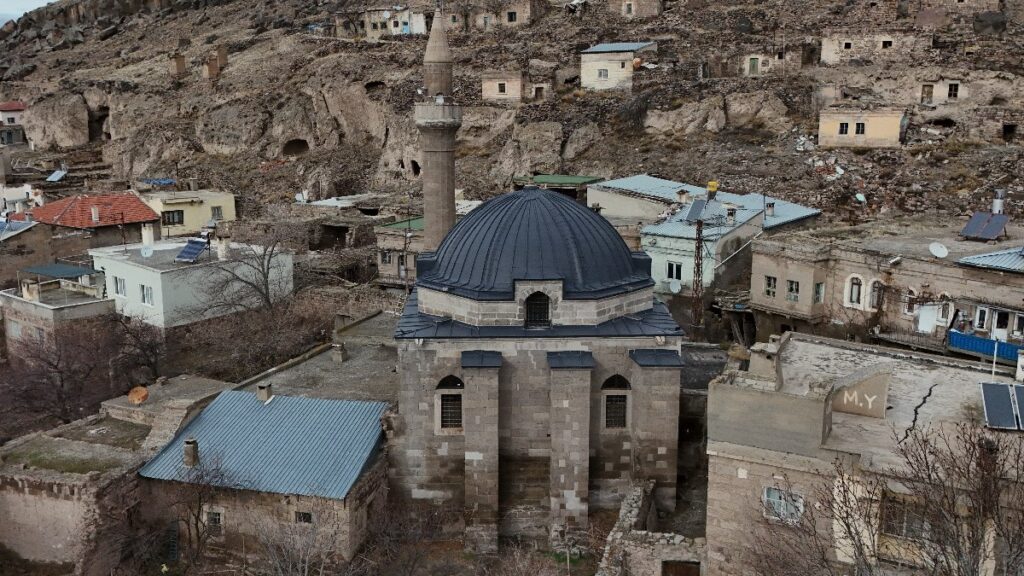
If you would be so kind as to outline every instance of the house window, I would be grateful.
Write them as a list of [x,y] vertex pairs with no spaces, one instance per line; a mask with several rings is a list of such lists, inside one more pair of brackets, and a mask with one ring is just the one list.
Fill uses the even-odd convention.
[[876,310],[882,308],[884,299],[884,284],[880,281],[875,280],[871,285],[871,289],[869,297],[869,307]]
[[392,264],[392,253],[387,250],[382,250],[380,253],[380,264]]
[[786,297],[787,301],[795,302],[799,302],[799,282],[797,281],[787,280],[787,293]]
[[986,330],[988,325],[989,309],[981,307],[977,309],[976,316],[975,329],[980,330]]
[[150,286],[140,285],[140,294],[142,303],[149,306],[153,306],[154,304],[153,288]]
[[541,328],[550,326],[551,322],[550,311],[550,298],[545,294],[541,292],[536,292],[525,299],[526,321],[525,326],[528,328]]
[[916,294],[914,290],[908,288],[906,295],[906,299],[905,314],[914,314],[916,307]]
[[844,50],[848,50],[852,49],[852,42],[844,42],[843,47]]
[[822,303],[824,298],[824,282],[819,282],[814,284],[813,304]]
[[921,92],[921,104],[931,104],[933,99],[933,94],[934,86],[930,84],[923,84]]
[[847,135],[849,131],[849,123],[844,122],[839,124],[839,135]]
[[210,536],[215,537],[220,537],[223,533],[222,513],[218,511],[207,511],[206,518],[207,531]]
[[850,278],[847,300],[848,305],[857,306],[861,305],[862,289],[862,280],[856,277]]
[[626,15],[632,15],[633,13],[633,3],[625,3],[625,7],[624,11]]
[[459,378],[449,375],[442,379],[436,387],[440,392],[437,408],[438,412],[438,427],[443,430],[456,431],[461,430],[463,426],[462,395],[461,391],[464,389],[464,384]]
[[928,537],[930,530],[928,522],[919,506],[900,498],[887,496],[883,498],[881,509],[881,518],[880,533],[887,535],[902,538],[922,540]]
[[451,15],[451,22],[453,23],[457,23],[457,16],[453,15],[452,17]]
[[184,212],[181,210],[174,210],[170,211],[162,211],[162,224],[166,226],[177,225],[182,225],[184,222]]
[[120,277],[114,276],[114,289],[115,295],[123,297],[127,296],[126,285],[126,279]]
[[399,27],[399,23],[397,20],[393,20],[395,21],[392,21],[392,26],[393,28],[397,28]]
[[866,130],[866,127],[865,123],[859,122],[855,124],[855,134],[858,135],[864,135]]
[[211,206],[211,218],[214,220],[219,221],[223,220],[223,210],[221,206]]
[[313,516],[311,512],[295,511],[295,523],[310,524],[313,522]]
[[629,422],[628,414],[629,404],[629,391],[631,387],[628,381],[620,375],[614,375],[606,380],[602,386],[602,391],[604,395],[604,405],[605,415],[604,419],[605,429],[626,429]]
[[804,507],[804,501],[802,496],[798,494],[773,487],[766,487],[763,493],[764,515],[768,518],[775,520],[791,523],[797,522],[802,515]]
[[377,22],[373,22],[371,25],[372,29],[374,30],[378,30],[379,28],[378,24]]
[[625,69],[626,65],[626,63],[627,62],[623,61],[621,62],[620,63],[620,69]]
[[8,117],[7,119],[7,123],[11,125],[15,124],[15,118],[13,117]]
[[773,276],[764,276],[764,293],[766,297],[775,298],[776,294],[777,284],[777,278]]
[[882,40],[881,45],[882,49],[888,49],[892,47],[893,45],[893,41],[891,40]]
[[507,88],[506,83],[500,81],[497,85],[497,90],[499,94],[504,94],[507,92]]
[[948,99],[952,100],[958,98],[959,92],[959,83],[950,83],[948,86]]
[[682,263],[671,262],[667,262],[667,278],[670,280],[682,280]]
[[507,22],[509,23],[513,23],[517,22],[517,13],[514,11],[509,11],[507,14]]
[[598,78],[601,79],[606,79],[609,77],[608,74],[608,70],[606,69],[598,69]]

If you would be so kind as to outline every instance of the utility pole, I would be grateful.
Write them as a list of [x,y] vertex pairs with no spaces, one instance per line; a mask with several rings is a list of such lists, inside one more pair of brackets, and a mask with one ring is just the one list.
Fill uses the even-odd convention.
[[704,223],[703,219],[698,218],[695,224],[696,229],[694,249],[694,262],[691,311],[692,323],[696,332],[702,325],[703,304],[702,306],[703,288],[702,274],[703,262],[703,227]]

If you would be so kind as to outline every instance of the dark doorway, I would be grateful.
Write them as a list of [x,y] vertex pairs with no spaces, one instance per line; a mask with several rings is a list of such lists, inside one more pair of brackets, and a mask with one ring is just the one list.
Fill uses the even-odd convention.
[[89,120],[88,125],[89,141],[92,142],[111,139],[108,123],[109,115],[109,107],[105,106],[101,106],[94,111],[90,109],[89,114]]
[[415,177],[419,176],[421,172],[421,170],[420,166],[418,162],[414,160],[411,161],[411,166],[412,172]]
[[792,327],[790,325],[786,324],[781,324],[780,329],[780,334],[784,334],[784,333],[792,331]]
[[544,98],[544,87],[539,86],[534,88],[534,99],[536,100],[540,100]]
[[1004,123],[1002,127],[1002,139],[1006,142],[1012,142],[1015,140],[1017,133],[1017,124]]
[[700,562],[670,561],[663,561],[661,572],[662,576],[700,576]]
[[282,149],[282,154],[286,156],[300,156],[309,152],[310,147],[307,141],[303,139],[293,139],[285,143]]

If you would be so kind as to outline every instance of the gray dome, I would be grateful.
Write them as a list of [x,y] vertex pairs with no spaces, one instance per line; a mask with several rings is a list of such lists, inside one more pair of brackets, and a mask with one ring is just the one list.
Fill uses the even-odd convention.
[[513,300],[516,280],[562,280],[564,299],[597,299],[652,286],[649,257],[642,253],[632,253],[612,225],[592,210],[563,195],[534,187],[530,187],[489,200],[463,218],[447,235],[435,253],[424,254],[417,260],[418,286],[451,293],[477,300]]

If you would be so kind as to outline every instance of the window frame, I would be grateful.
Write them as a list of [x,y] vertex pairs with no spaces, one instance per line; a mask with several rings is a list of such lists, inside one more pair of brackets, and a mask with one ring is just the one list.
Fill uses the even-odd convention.
[[126,278],[117,276],[112,276],[113,280],[114,288],[114,294],[116,297],[127,298],[127,293]]
[[855,122],[855,135],[866,135],[866,122]]
[[498,82],[497,85],[497,90],[498,94],[503,94],[501,95],[507,94],[507,83],[505,82]]
[[597,69],[597,78],[607,80],[609,77],[609,70],[605,68],[601,68],[603,69]]
[[[847,279],[844,289],[844,306],[851,308],[861,309],[863,305],[863,296],[864,282],[863,278],[858,275],[850,275]],[[854,301],[853,294],[854,285],[857,287],[857,297]]]
[[[434,409],[434,423],[435,435],[463,435],[465,423],[464,396],[465,385],[461,378],[454,375],[448,375],[441,379],[435,388]],[[458,396],[459,418],[459,426],[446,425],[444,418],[445,403],[452,400]]]
[[801,519],[805,509],[805,503],[804,496],[796,492],[782,489],[776,486],[765,486],[762,491],[762,497],[763,515],[766,519],[787,524],[795,524]]
[[903,308],[903,312],[905,315],[912,316],[916,313],[917,309],[916,299],[917,297],[917,292],[912,287],[908,287],[904,294],[906,298],[906,301]]
[[668,280],[673,280],[682,281],[682,263],[670,261],[666,261],[666,276]]
[[790,302],[799,302],[800,288],[800,282],[795,280],[791,280],[787,279],[787,285],[786,300]]
[[[868,309],[877,311],[884,308],[885,302],[884,294],[885,290],[885,284],[878,278],[872,280],[868,286]],[[876,300],[876,285],[881,287],[877,292],[878,296]]]
[[815,282],[814,285],[812,299],[812,304],[818,304],[823,303],[824,299],[825,291],[825,282]]
[[184,225],[185,221],[183,210],[165,210],[161,212],[161,225],[166,226],[177,226]]
[[[625,390],[615,390],[613,391],[608,391],[602,394],[602,424],[604,430],[613,431],[620,431],[627,430],[629,426],[629,396]],[[616,406],[621,408],[621,414],[615,414],[616,418],[615,425],[610,424],[610,413],[609,408],[612,404],[613,399]],[[621,421],[618,419],[621,415]]]
[[959,94],[960,82],[952,82],[947,85],[947,100],[955,100],[959,99]]
[[[225,533],[224,512],[222,508],[216,507],[207,507],[204,514],[204,522],[208,536],[212,539],[219,540],[223,538]],[[216,523],[212,520],[216,517]]]
[[882,40],[881,43],[881,49],[886,50],[891,48],[895,45],[893,40]]
[[974,330],[988,331],[988,326],[991,322],[991,308],[980,306],[976,308],[974,316]]
[[392,252],[389,250],[380,250],[380,264],[391,264],[393,260]]
[[625,2],[624,5],[624,14],[628,16],[633,15],[634,13],[634,7],[633,2]]
[[517,18],[518,16],[516,11],[507,11],[506,16],[506,22],[509,23],[516,23],[518,22]]
[[223,207],[218,205],[216,206],[211,206],[211,219],[216,221],[220,221],[224,220],[223,211]]
[[551,328],[553,321],[553,307],[552,298],[547,294],[541,291],[536,291],[527,296],[523,301],[523,315],[524,327],[528,329],[542,329]]
[[294,523],[299,524],[313,524],[313,516],[312,512],[306,511],[294,510]]
[[140,291],[140,300],[143,305],[151,307],[155,306],[155,301],[153,288],[154,287],[139,283]]
[[849,135],[849,122],[840,122],[839,126],[839,130],[838,134],[842,136],[843,135]]
[[764,275],[764,293],[765,297],[773,298],[773,299],[777,297],[777,282],[778,278],[774,276],[768,275]]
[[[885,493],[879,506],[879,520],[878,529],[880,534],[886,537],[914,541],[926,541],[930,534],[930,524],[923,514],[914,511],[913,508],[920,508],[920,505],[910,500]],[[912,524],[913,513],[920,522],[920,526]],[[898,512],[899,518],[895,519],[891,516],[894,511]],[[895,526],[894,521],[898,520],[898,530],[892,530]]]

